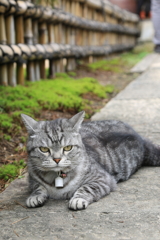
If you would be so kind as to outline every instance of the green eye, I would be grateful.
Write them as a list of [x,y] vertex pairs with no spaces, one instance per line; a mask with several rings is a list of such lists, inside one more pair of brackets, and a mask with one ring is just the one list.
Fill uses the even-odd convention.
[[42,152],[46,152],[44,153],[49,152],[49,148],[45,147],[41,147],[39,148]]
[[72,148],[72,146],[70,145],[65,147],[62,149],[65,151],[70,151]]

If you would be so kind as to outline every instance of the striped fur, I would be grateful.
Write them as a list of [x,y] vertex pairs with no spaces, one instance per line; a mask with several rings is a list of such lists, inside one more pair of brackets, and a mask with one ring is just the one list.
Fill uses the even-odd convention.
[[[48,198],[59,199],[69,199],[69,208],[75,210],[85,209],[90,204],[109,194],[110,192],[115,190],[117,182],[126,180],[143,165],[160,166],[160,148],[144,139],[133,130],[129,125],[119,121],[112,121],[86,122],[82,124],[84,116],[84,112],[80,112],[70,119],[59,119],[52,121],[42,121],[38,122],[26,115],[22,114],[22,119],[28,131],[29,135],[27,146],[28,154],[28,164],[29,178],[31,194],[25,203],[29,207],[35,207],[42,206]],[[55,187],[55,181],[59,171],[65,173],[64,184],[63,188],[59,188]],[[40,147],[45,147],[49,149],[49,152],[41,152]],[[64,151],[65,146],[72,146],[71,151]],[[58,164],[54,159],[61,159]]]

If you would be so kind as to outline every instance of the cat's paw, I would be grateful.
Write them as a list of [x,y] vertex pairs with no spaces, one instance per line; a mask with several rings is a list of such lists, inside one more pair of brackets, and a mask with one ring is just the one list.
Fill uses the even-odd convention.
[[28,199],[26,201],[26,205],[28,208],[32,208],[39,207],[43,206],[46,201],[46,198],[44,196],[40,195],[35,195],[28,197]]
[[79,210],[86,209],[89,203],[88,202],[88,201],[82,198],[72,198],[69,202],[69,209],[75,210]]

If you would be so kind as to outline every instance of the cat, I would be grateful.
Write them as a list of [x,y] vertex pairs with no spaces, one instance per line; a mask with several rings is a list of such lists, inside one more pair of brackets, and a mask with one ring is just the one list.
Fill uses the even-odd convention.
[[118,182],[126,180],[143,165],[156,166],[160,166],[160,147],[153,144],[142,137],[127,124],[116,120],[110,120],[87,122],[83,122],[85,112],[83,111],[78,113],[69,119],[62,118],[50,121],[36,121],[32,118],[24,114],[21,115],[29,134],[27,146],[28,156],[29,187],[31,191],[31,195],[27,198],[26,203],[27,207],[40,207],[46,202],[48,198],[55,199],[69,199],[69,209],[76,210],[86,209],[89,204],[96,201],[114,191]]

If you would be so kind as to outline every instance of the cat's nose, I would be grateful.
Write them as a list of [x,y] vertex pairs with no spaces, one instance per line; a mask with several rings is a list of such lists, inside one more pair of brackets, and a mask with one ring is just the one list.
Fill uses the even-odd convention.
[[61,159],[59,158],[53,158],[54,161],[58,164],[59,163]]

